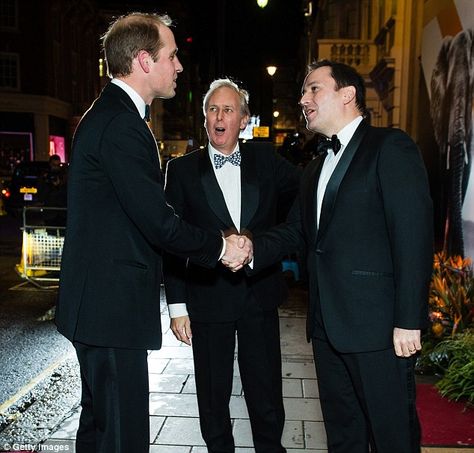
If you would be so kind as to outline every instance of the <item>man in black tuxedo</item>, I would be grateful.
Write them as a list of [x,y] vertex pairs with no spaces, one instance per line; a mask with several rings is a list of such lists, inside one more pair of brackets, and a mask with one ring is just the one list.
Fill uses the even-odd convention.
[[73,342],[80,363],[82,383],[82,410],[76,444],[77,453],[141,453],[148,452],[149,436],[147,350],[161,348],[160,301],[161,259],[162,249],[188,257],[206,266],[216,266],[222,247],[226,243],[226,261],[233,261],[236,269],[249,258],[250,246],[234,236],[223,240],[218,232],[207,232],[188,225],[179,218],[165,201],[158,151],[155,140],[144,119],[147,107],[156,97],[169,98],[174,96],[177,76],[182,70],[168,16],[135,13],[118,19],[103,37],[109,75],[114,77],[81,120],[74,137],[68,184],[68,217],[56,318],[58,330]]
[[[278,306],[282,301],[284,286],[280,265],[272,265],[249,278],[244,271],[233,273],[223,266],[212,269],[200,268],[191,263],[167,256],[164,263],[165,289],[172,319],[171,327],[176,337],[187,344],[192,342],[201,431],[209,452],[231,453],[235,451],[229,408],[233,378],[233,366],[236,334],[238,341],[238,362],[253,435],[254,446],[257,453],[280,453],[286,450],[280,445],[284,422],[282,391]],[[249,119],[248,93],[229,79],[218,79],[213,82],[204,98],[203,107],[209,146],[168,162],[165,193],[168,200],[185,220],[210,232],[232,231],[260,233],[275,225],[278,200],[296,196],[300,175],[299,169],[280,157],[269,143],[239,143],[239,134],[245,127]]]
[[414,362],[416,353],[421,349],[420,330],[427,325],[428,291],[432,267],[433,239],[432,204],[424,165],[415,143],[401,130],[371,127],[363,118],[365,111],[365,90],[363,78],[350,66],[325,60],[312,64],[304,82],[300,103],[309,129],[330,138],[321,144],[326,150],[310,163],[303,174],[299,196],[285,224],[260,237],[254,236],[255,271],[277,260],[293,246],[303,243],[306,252],[309,277],[309,308],[307,329],[308,339],[312,339],[321,402],[330,453],[412,453],[420,451],[420,436],[415,404]]

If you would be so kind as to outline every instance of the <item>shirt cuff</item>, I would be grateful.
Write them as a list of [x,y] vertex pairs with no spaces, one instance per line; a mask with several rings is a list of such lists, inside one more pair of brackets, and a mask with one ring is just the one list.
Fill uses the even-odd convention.
[[175,318],[184,316],[188,316],[188,312],[187,310],[186,303],[174,303],[168,305],[169,314],[170,318]]
[[223,243],[223,245],[222,250],[218,259],[219,262],[225,254],[226,250],[226,242],[225,237],[222,237]]
[[254,258],[252,258],[252,259],[248,264],[248,265],[253,271],[254,265]]

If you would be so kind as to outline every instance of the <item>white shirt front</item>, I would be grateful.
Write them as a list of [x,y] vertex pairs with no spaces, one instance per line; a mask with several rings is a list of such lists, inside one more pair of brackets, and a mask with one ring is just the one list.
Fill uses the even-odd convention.
[[363,118],[362,116],[358,116],[337,133],[338,138],[341,144],[341,148],[337,154],[335,155],[332,149],[328,149],[328,154],[325,159],[323,164],[318,183],[317,192],[317,226],[319,229],[319,224],[322,205],[326,189],[329,181],[339,161],[340,161],[345,149]]
[[[225,201],[227,207],[234,224],[238,231],[240,231],[241,209],[241,173],[240,166],[234,165],[228,162],[218,169],[215,168],[214,163],[214,155],[216,154],[228,157],[217,150],[209,143],[208,147],[209,155],[214,172],[220,188],[223,194]],[[239,145],[237,142],[232,154],[239,150]]]

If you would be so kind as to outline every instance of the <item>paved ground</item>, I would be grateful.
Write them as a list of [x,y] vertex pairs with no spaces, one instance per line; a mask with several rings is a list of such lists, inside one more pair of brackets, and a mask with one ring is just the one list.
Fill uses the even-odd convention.
[[[0,450],[26,450],[47,439],[47,444],[57,444],[64,451],[73,451],[73,441],[77,427],[79,395],[78,368],[75,356],[65,351],[66,357],[59,361],[54,361],[55,368],[47,364],[42,370],[29,366],[35,373],[27,379],[28,384],[15,394],[6,391],[0,405],[3,423],[0,427]],[[163,349],[149,354],[150,384],[151,453],[193,453],[206,451],[200,433],[193,372],[192,349],[177,342],[169,329],[169,320],[165,304],[162,300],[164,333]],[[283,442],[295,453],[302,451],[326,451],[323,426],[317,395],[317,390],[311,349],[304,339],[305,310],[304,292],[296,287],[291,294],[291,300],[281,311],[284,392],[287,421]],[[239,453],[253,451],[250,433],[250,427],[237,365],[235,369],[235,380],[231,404],[234,431]],[[19,255],[18,222],[4,218],[0,222],[3,250],[16,259]],[[7,354],[13,347],[3,350],[2,359],[12,358],[4,363],[12,362],[12,371],[19,370],[23,354]],[[28,297],[28,293],[22,293],[20,300],[15,303],[11,313],[16,315],[20,301]],[[13,343],[11,329],[5,324],[3,331]],[[50,330],[55,331],[50,319],[43,323]],[[5,266],[9,273],[12,265],[9,261]],[[26,350],[35,351],[35,345],[30,345]],[[12,384],[12,380],[8,377],[4,382]],[[17,340],[23,335],[16,335]],[[45,306],[39,311],[44,312]],[[56,334],[48,331],[49,335]]]
[[[159,351],[152,351],[149,356],[150,406],[150,422],[151,426],[150,453],[205,453],[207,450],[200,434],[194,380],[191,348],[177,342],[169,329],[169,321],[165,302],[162,300],[162,322],[165,330],[163,348]],[[28,407],[20,405],[14,406],[9,414],[11,422],[0,434],[0,451],[23,451],[36,448],[42,451],[65,451],[74,453],[74,440],[77,428],[79,412],[79,370],[74,354],[69,354],[55,369],[45,370],[43,378],[31,381],[31,391],[27,394]],[[290,292],[290,300],[280,311],[284,399],[286,414],[286,422],[283,441],[289,453],[327,452],[311,348],[306,342],[304,336],[306,292],[300,287],[295,285]],[[253,453],[248,415],[243,396],[237,363],[231,403],[231,413],[236,444],[236,453]],[[422,453],[472,453],[472,449],[445,449],[425,448]]]
[[[151,434],[150,439],[150,453],[207,453],[206,449],[200,433],[193,372],[192,352],[190,348],[177,342],[169,329],[165,332],[162,350],[150,352],[149,362]],[[311,347],[305,339],[306,291],[295,285],[290,291],[290,298],[287,304],[280,309],[280,316],[284,399],[286,418],[283,442],[289,453],[327,452],[326,440],[318,396],[318,392]],[[254,453],[248,416],[242,392],[237,363],[235,363],[234,383],[230,406],[237,453]],[[78,423],[79,409],[75,409],[51,436],[47,443],[59,445],[72,445]],[[452,448],[423,448],[422,453],[472,453],[474,449]],[[170,326],[165,305],[163,305],[162,316],[163,327]]]
[[[163,348],[159,351],[152,351],[149,356],[150,404],[151,426],[150,453],[203,453],[207,451],[200,433],[193,372],[192,352],[190,348],[177,342],[169,329],[165,329]],[[327,452],[323,427],[311,349],[304,339],[305,310],[304,301],[304,291],[299,288],[293,288],[289,303],[280,310],[284,398],[286,414],[286,422],[283,441],[290,453],[311,452]],[[231,400],[231,408],[236,446],[236,453],[249,453],[254,451],[250,433],[250,427],[237,365],[236,363],[234,385]],[[69,415],[48,438],[47,444],[68,446],[71,452],[78,421],[79,410],[76,406]],[[169,326],[169,320],[164,309],[162,320],[164,327]],[[71,356],[70,361],[76,360]]]
[[56,291],[43,291],[24,281],[15,270],[15,266],[20,263],[21,253],[21,219],[0,215],[0,432],[12,415],[18,412],[15,405],[23,409],[33,401],[27,394],[45,376],[49,376],[72,348],[69,342],[59,334],[51,320],[54,315],[51,309],[55,306]]

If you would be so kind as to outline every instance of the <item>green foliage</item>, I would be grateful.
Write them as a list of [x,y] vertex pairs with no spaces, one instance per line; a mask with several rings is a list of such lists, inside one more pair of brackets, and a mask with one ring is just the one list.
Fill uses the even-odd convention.
[[[427,374],[436,374],[442,377],[439,388],[441,393],[453,399],[466,396],[472,403],[474,364],[473,359],[474,349],[472,342],[472,333],[474,329],[474,277],[471,259],[457,256],[448,257],[443,253],[437,253],[434,258],[434,264],[429,297],[429,305],[431,325],[423,337],[423,346],[421,354],[417,361],[417,372]],[[471,354],[466,349],[471,341]],[[466,337],[462,336],[462,332],[467,332]]]
[[453,400],[466,399],[468,404],[474,405],[474,330],[467,330],[463,333],[457,334],[451,339],[443,341],[436,345],[433,351],[433,356],[438,359],[438,366],[444,369],[444,374],[441,380],[437,383],[437,387],[440,391],[441,395]]

